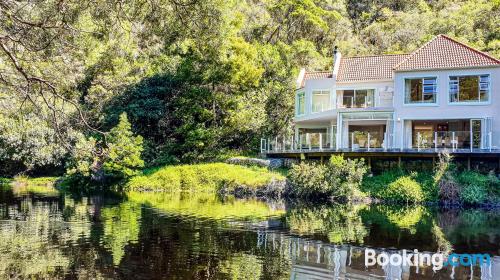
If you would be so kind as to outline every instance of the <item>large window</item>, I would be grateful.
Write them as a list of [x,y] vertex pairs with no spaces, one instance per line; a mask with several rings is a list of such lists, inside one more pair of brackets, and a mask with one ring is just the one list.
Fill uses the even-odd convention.
[[405,79],[405,104],[416,104],[423,103],[421,104],[430,103],[436,103],[437,91],[437,78],[433,77],[426,78],[419,78]]
[[331,109],[330,108],[330,92],[328,91],[313,91],[312,94],[312,112],[320,112]]
[[297,115],[301,115],[305,114],[305,93],[303,92],[301,92],[297,94],[297,106],[296,113]]
[[342,94],[342,107],[347,108],[365,108],[374,106],[374,89],[365,89],[361,90],[344,90]]
[[451,76],[449,84],[450,102],[454,103],[459,102],[485,102],[489,101],[490,81],[489,75],[483,75],[479,76]]

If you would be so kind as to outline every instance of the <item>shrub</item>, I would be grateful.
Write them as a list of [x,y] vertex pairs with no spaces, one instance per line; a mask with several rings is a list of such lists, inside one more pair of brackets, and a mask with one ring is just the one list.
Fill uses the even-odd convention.
[[292,187],[291,191],[294,195],[306,197],[325,193],[328,189],[328,183],[325,177],[325,166],[316,164],[310,163],[301,162],[300,164],[294,164],[291,169],[288,175],[288,178],[293,187]]
[[291,192],[298,196],[328,196],[336,198],[344,198],[351,199],[358,189],[367,170],[363,160],[347,160],[340,156],[332,156],[330,160],[324,165],[306,163],[301,163],[297,165],[293,165],[289,173],[289,179],[292,186]]
[[410,202],[414,203],[414,202],[418,203],[424,201],[424,194],[421,185],[413,178],[409,176],[402,176],[393,182],[388,185],[386,189],[382,191],[382,196],[386,199],[391,201],[404,202],[408,203]]
[[462,173],[458,176],[458,181],[461,187],[460,194],[460,199],[463,203],[468,204],[478,204],[482,203],[486,201],[488,197],[488,190],[490,186],[491,181],[489,177],[476,172],[471,171],[467,171]]
[[[414,202],[431,201],[437,201],[438,194],[438,190],[431,175],[423,173],[418,173],[414,172],[410,173],[405,172],[400,169],[393,169],[385,172],[377,176],[364,178],[361,190],[369,195],[380,199],[398,202],[406,202],[410,201]],[[413,200],[416,196],[417,200]],[[409,189],[405,189],[407,186]]]

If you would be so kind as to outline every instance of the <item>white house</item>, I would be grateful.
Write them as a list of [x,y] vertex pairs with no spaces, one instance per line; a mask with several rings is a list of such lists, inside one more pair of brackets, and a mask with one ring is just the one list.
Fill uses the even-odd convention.
[[312,149],[344,151],[434,151],[442,149],[457,151],[487,151],[500,149],[500,60],[472,48],[444,35],[439,35],[412,53],[408,54],[349,57],[344,58],[338,50],[334,50],[333,71],[308,72],[303,69],[298,77],[295,101],[294,136],[275,138],[269,141],[263,140],[268,149],[295,150]]

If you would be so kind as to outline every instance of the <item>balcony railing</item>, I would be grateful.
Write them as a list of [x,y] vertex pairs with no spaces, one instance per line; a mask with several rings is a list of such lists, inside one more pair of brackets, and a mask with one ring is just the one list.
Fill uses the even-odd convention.
[[483,149],[490,150],[498,148],[493,146],[493,140],[494,132],[489,132],[483,135],[481,132],[459,131],[449,131],[439,132],[413,132],[412,148],[419,150],[432,149],[436,150],[441,149],[448,149],[453,151],[462,150],[468,150],[472,151],[475,149]]
[[318,151],[335,149],[336,147],[335,140],[336,142],[336,134],[326,133],[300,133],[297,140],[290,136],[286,137],[280,136],[272,138],[261,138],[261,152],[293,151],[320,150]]
[[494,145],[494,140],[496,144],[500,135],[500,131],[493,132],[489,132],[485,134],[477,133],[473,133],[471,138],[471,131],[457,131],[453,132],[433,132],[429,133],[415,132],[412,136],[412,144],[408,150],[407,145],[399,146],[395,146],[393,142],[395,135],[386,132],[382,134],[376,132],[370,133],[366,133],[352,132],[345,136],[350,138],[349,140],[345,139],[347,146],[343,145],[336,146],[336,133],[301,133],[297,139],[291,136],[286,137],[280,136],[272,138],[262,138],[260,149],[262,153],[283,152],[331,151],[333,150],[348,151],[398,151],[409,150],[423,152],[435,152],[445,150],[449,150],[453,152],[472,152],[479,151],[483,152],[500,151],[500,146]]
[[342,103],[338,104],[337,108],[365,108],[374,107],[373,97],[371,96],[366,96],[358,97],[354,98],[353,96],[343,96],[342,101]]

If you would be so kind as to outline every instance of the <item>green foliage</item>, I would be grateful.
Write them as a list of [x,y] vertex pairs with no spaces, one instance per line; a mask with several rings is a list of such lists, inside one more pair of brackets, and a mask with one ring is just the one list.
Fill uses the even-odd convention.
[[234,199],[234,197],[229,196],[222,200],[216,193],[200,192],[189,193],[185,192],[143,192],[131,191],[127,193],[127,197],[132,201],[139,204],[144,204],[166,213],[174,213],[174,214],[218,221],[223,223],[229,219],[253,221],[261,221],[271,217],[278,217],[284,214],[285,210],[274,208],[264,202],[257,199]]
[[104,232],[102,238],[102,242],[105,248],[111,251],[113,258],[113,264],[117,266],[119,265],[125,253],[125,246],[136,243],[139,237],[141,214],[141,206],[133,202],[125,202],[113,207],[107,207],[102,209],[101,217],[103,221]]
[[76,182],[91,179],[95,181],[102,182],[107,176],[116,179],[128,178],[139,173],[139,170],[144,166],[144,162],[141,158],[143,140],[141,136],[135,136],[131,130],[131,125],[128,121],[126,114],[122,113],[119,122],[115,127],[110,130],[107,140],[107,147],[103,143],[92,137],[87,138],[82,135],[72,151],[71,157],[67,167],[67,174],[69,179]]
[[397,202],[411,203],[428,202],[436,202],[438,198],[438,189],[434,182],[432,175],[413,172],[409,174],[399,169],[395,169],[384,172],[381,174],[376,176],[364,178],[361,190],[371,196],[379,199]]
[[461,187],[460,194],[460,198],[463,203],[470,204],[479,204],[485,202],[489,197],[489,191],[491,182],[489,177],[476,172],[466,171],[467,172],[460,173],[458,177],[458,181]]
[[141,191],[145,190],[160,191],[190,191],[201,192],[199,191],[214,192],[218,191],[223,187],[229,191],[233,190],[237,187],[245,187],[251,190],[256,190],[266,187],[273,182],[282,181],[286,179],[279,174],[268,170],[264,168],[254,167],[247,167],[222,163],[210,163],[208,164],[202,164],[170,166],[146,171],[144,175],[134,177],[127,183],[126,188],[129,190],[136,190]]
[[[289,133],[293,116],[295,79],[300,69],[317,70],[331,69],[332,46],[337,45],[344,56],[410,52],[437,34],[446,34],[496,56],[500,55],[498,1],[477,0],[457,1],[438,0],[434,1],[348,1],[278,0],[234,1],[208,0],[191,2],[167,1],[154,2],[133,0],[116,5],[106,1],[94,2],[86,0],[69,3],[51,0],[33,2],[29,6],[19,1],[11,1],[0,10],[0,27],[3,43],[0,55],[2,77],[0,84],[1,98],[12,105],[5,116],[0,116],[0,158],[2,169],[12,169],[12,173],[63,165],[63,160],[77,143],[74,129],[88,136],[90,126],[107,130],[117,123],[120,113],[127,112],[134,132],[145,138],[143,158],[149,167],[182,162],[199,162],[213,159],[228,151],[257,150],[260,136]],[[111,172],[129,173],[123,162],[118,166],[108,166]],[[91,159],[83,169],[101,168]],[[85,123],[81,118],[77,108],[84,112]]]
[[303,162],[293,166],[289,173],[289,179],[292,186],[291,192],[295,195],[307,197],[310,196],[328,196],[338,198],[352,199],[358,189],[367,170],[363,160],[358,160],[344,159],[343,156],[332,156],[330,160],[324,165]]
[[134,136],[131,130],[131,126],[127,118],[126,113],[121,113],[118,125],[110,130],[107,140],[108,146],[106,159],[104,160],[103,167],[105,173],[114,176],[127,178],[137,174],[140,168],[144,167],[144,162],[141,158],[143,139],[141,136]]
[[79,177],[83,178],[90,177],[99,171],[99,157],[97,154],[97,144],[96,140],[92,137],[88,138],[81,136],[78,140],[73,149],[71,153],[71,158],[68,163],[68,167],[66,171],[67,175],[74,177]]
[[424,198],[422,188],[420,184],[415,180],[409,176],[403,176],[390,183],[387,187],[382,193],[382,194],[387,200],[394,201],[410,203],[417,203],[422,202]]
[[329,241],[333,243],[340,244],[348,242],[354,242],[362,244],[368,232],[359,215],[359,211],[366,206],[346,205],[339,205],[325,205],[314,207],[294,207],[285,215],[286,223],[290,230],[294,234],[305,235],[322,234],[328,237]]

